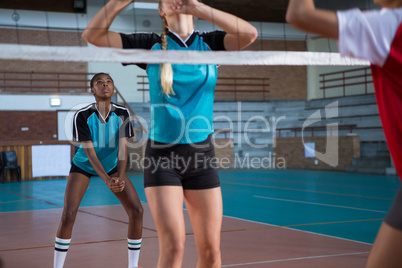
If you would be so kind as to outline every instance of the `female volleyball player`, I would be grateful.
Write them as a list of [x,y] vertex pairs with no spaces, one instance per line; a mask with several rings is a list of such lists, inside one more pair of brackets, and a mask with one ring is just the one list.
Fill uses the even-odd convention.
[[112,79],[108,74],[100,73],[93,76],[90,84],[92,93],[95,97],[96,102],[76,112],[73,123],[73,136],[74,140],[81,143],[79,148],[73,159],[65,193],[64,208],[55,243],[54,267],[63,267],[67,252],[71,239],[72,230],[80,203],[88,187],[90,178],[97,175],[101,177],[106,184],[122,204],[129,218],[128,233],[128,240],[129,268],[137,267],[142,239],[142,218],[143,210],[135,188],[125,173],[127,161],[127,139],[134,135],[127,108],[110,102],[114,91],[114,84]]
[[[376,4],[380,5],[384,8],[380,10],[362,12],[356,9],[334,12],[316,9],[313,0],[290,0],[287,15],[287,21],[296,28],[331,38],[339,40],[339,50],[342,55],[366,59],[371,62],[372,73],[379,112],[389,149],[399,176],[402,176],[402,144],[400,140],[402,136],[402,17],[402,0],[374,0]],[[379,267],[383,268],[394,267],[402,267],[402,190],[399,190],[393,205],[381,226],[367,262],[367,267]]]
[[[158,267],[181,267],[184,252],[185,234],[185,226],[183,214],[183,202],[184,200],[191,221],[198,253],[198,268],[206,268],[221,267],[220,234],[222,218],[222,198],[217,170],[213,163],[214,149],[211,138],[213,132],[212,119],[214,93],[217,76],[217,67],[213,65],[192,65],[150,64],[141,66],[146,68],[150,85],[151,113],[152,120],[145,158],[150,164],[144,169],[144,183],[147,199],[157,228],[159,240],[159,252]],[[195,50],[199,51],[220,50],[240,50],[254,41],[258,34],[254,26],[243,20],[227,13],[212,8],[195,0],[159,0],[159,10],[164,26],[161,36],[152,33],[127,35],[114,32],[108,30],[115,17],[132,0],[111,0],[97,13],[83,33],[83,38],[94,45],[121,48],[138,48],[156,50]],[[194,31],[193,21],[194,17],[209,21],[224,31],[201,33]]]

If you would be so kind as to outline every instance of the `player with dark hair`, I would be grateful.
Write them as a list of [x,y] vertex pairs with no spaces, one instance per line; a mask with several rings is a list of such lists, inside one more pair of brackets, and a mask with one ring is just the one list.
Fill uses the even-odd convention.
[[72,230],[81,201],[87,189],[92,176],[99,176],[119,200],[123,206],[129,218],[128,233],[128,240],[129,268],[137,268],[142,239],[142,223],[143,209],[136,191],[132,183],[125,173],[127,162],[127,139],[134,136],[133,130],[128,109],[124,107],[111,102],[111,98],[114,92],[114,82],[108,74],[98,73],[91,80],[91,91],[95,98],[96,102],[85,107],[76,112],[73,123],[73,139],[81,144],[73,159],[65,194],[63,214],[57,233],[55,244],[54,263],[55,268],[63,267],[68,249],[71,241]]

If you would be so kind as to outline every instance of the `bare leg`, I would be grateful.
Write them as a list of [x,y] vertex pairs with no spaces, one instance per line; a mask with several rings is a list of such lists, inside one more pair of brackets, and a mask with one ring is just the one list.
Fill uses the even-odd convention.
[[[125,173],[123,178],[125,181],[125,187],[123,191],[115,194],[115,195],[119,200],[123,206],[129,218],[128,237],[130,239],[139,239],[142,237],[143,217],[143,209],[137,193],[133,185]],[[113,174],[112,177],[117,175],[118,174]]]
[[88,177],[80,173],[70,173],[67,184],[65,192],[64,203],[64,207],[62,216],[61,221],[57,233],[58,238],[66,239],[70,239],[71,237],[73,226],[75,222],[77,212],[81,201],[88,187],[90,181]]
[[377,235],[376,239],[369,256],[366,268],[398,268],[402,267],[402,231],[394,228],[389,225],[385,222],[383,222]]
[[149,187],[145,188],[145,191],[154,221],[158,232],[159,242],[159,251],[158,268],[180,268],[182,265],[182,261],[184,252],[185,234],[185,227],[183,213],[183,189],[179,186],[160,186],[156,187]]
[[221,267],[220,238],[223,211],[222,204],[221,187],[204,190],[185,190],[184,194],[186,206],[188,210],[193,228],[199,257],[197,268],[210,268]]

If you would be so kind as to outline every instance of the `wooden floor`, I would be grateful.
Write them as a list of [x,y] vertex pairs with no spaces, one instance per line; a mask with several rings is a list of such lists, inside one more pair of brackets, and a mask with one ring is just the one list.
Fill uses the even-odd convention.
[[[398,177],[392,177],[319,172],[283,171],[228,171],[220,173],[224,205],[224,216],[221,235],[222,267],[279,267],[293,268],[316,267],[351,267],[356,268],[363,267],[380,224],[386,213],[399,186]],[[53,257],[54,239],[62,210],[65,180],[44,181],[0,184],[0,256],[6,268],[39,267],[43,268],[52,267]],[[122,207],[99,178],[93,178],[80,208],[74,228],[71,245],[67,257],[65,267],[105,268],[116,267],[127,267],[127,217]],[[157,233],[145,197],[142,185],[142,175],[130,176],[138,192],[144,207],[144,225],[140,264],[143,268],[156,267],[158,248]],[[196,267],[197,255],[191,227],[186,211],[184,211],[186,222],[186,245],[183,267]]]

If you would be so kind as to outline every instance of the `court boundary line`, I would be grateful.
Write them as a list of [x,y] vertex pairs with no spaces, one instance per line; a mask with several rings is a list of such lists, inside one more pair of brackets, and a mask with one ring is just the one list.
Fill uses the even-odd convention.
[[[271,178],[265,178],[261,176],[262,177],[256,177],[255,179],[259,180],[274,181],[286,182],[295,183],[300,183],[298,184],[307,183],[312,183],[325,186],[339,187],[348,188],[356,188],[361,189],[361,188],[365,189],[376,190],[393,191],[394,192],[398,191],[399,188],[378,188],[369,186],[365,186],[351,185],[352,184],[347,185],[330,183],[321,182],[311,181],[305,181],[305,182],[294,180],[286,180]],[[351,173],[346,173],[349,174],[353,174]],[[311,171],[314,172],[316,171]]]
[[[272,224],[265,223],[252,220],[244,219],[238,217],[223,215],[226,217],[234,219],[241,220],[258,224],[265,225],[274,226],[272,227],[264,227],[267,228],[279,228],[288,229],[296,231],[303,232],[316,235],[338,239],[347,241],[352,242],[368,245],[372,245],[372,243],[369,243],[355,240],[346,238],[329,235],[325,234],[317,233],[309,231],[292,228],[288,226],[283,226]],[[382,219],[372,219],[375,220],[384,220]],[[247,230],[247,228],[242,229],[245,230]],[[256,227],[259,228],[264,228],[262,227]]]
[[263,199],[274,200],[288,202],[298,203],[315,205],[326,206],[330,207],[343,208],[348,209],[365,211],[378,213],[382,213],[386,214],[387,212],[388,211],[383,211],[373,210],[361,208],[351,207],[335,205],[321,203],[311,202],[302,201],[286,199],[275,198],[260,196],[254,196],[252,197]]
[[[78,213],[79,212],[89,215],[104,219],[112,221],[121,223],[129,225],[128,224],[128,222],[119,220],[104,216],[89,212],[82,210],[82,209],[86,207],[81,207],[78,209]],[[7,191],[2,191],[11,194],[12,194],[36,201],[37,201],[50,205],[63,209],[64,206],[61,206],[57,204],[43,200],[25,195],[11,192]],[[155,232],[157,232],[156,230],[149,228],[143,226],[143,229]]]
[[326,255],[312,256],[295,258],[283,259],[266,261],[254,262],[245,263],[235,264],[223,265],[220,267],[231,267],[248,265],[261,264],[268,263],[283,262],[290,261],[303,260],[312,259],[323,258],[336,257],[345,256],[356,255],[367,254],[370,252],[368,251],[366,252],[362,252],[346,253],[340,254]]
[[258,185],[242,183],[228,182],[222,182],[221,180],[221,184],[229,184],[243,186],[256,187],[263,188],[267,188],[284,190],[293,191],[304,192],[308,192],[322,194],[333,195],[344,196],[355,197],[373,199],[384,200],[388,200],[392,201],[394,199],[392,198],[386,198],[367,196],[358,195],[346,194],[336,193],[320,191],[315,191],[302,189],[290,188],[282,187],[270,186]]

